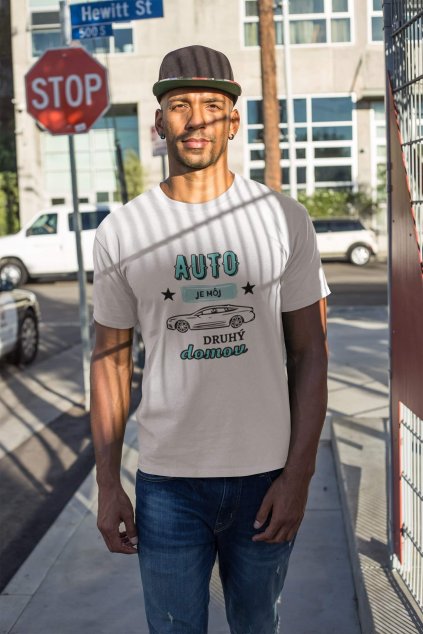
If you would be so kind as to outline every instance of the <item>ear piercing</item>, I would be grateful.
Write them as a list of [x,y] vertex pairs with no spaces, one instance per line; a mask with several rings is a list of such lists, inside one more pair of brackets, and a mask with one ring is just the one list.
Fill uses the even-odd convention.
[[229,140],[233,140],[235,136],[234,134],[230,134],[229,136]]
[[165,135],[164,134],[160,134],[160,137],[163,141],[165,139]]

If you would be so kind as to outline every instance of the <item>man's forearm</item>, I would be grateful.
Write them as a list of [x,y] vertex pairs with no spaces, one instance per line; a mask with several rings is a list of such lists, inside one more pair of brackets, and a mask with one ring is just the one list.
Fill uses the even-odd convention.
[[293,475],[310,479],[314,472],[319,439],[325,418],[327,405],[327,356],[326,347],[323,340],[320,345],[316,345],[304,352],[296,354],[288,355],[287,367],[290,399],[291,423],[291,436],[288,456],[284,471]]
[[120,483],[120,472],[122,449],[127,418],[129,413],[131,380],[132,374],[132,364],[128,367],[117,367],[114,362],[106,357],[97,356],[94,349],[91,367],[91,427],[94,446],[97,471],[97,481],[100,486],[113,486]]

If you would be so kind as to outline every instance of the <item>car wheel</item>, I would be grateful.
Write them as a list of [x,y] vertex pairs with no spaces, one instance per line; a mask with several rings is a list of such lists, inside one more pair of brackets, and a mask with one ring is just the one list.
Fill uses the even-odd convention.
[[19,259],[13,258],[6,258],[0,262],[0,278],[10,280],[14,285],[16,287],[20,286],[26,283],[28,279],[28,273],[23,263]]
[[189,325],[187,321],[183,320],[178,320],[175,326],[178,331],[182,333],[184,333],[188,331],[189,329]]
[[28,312],[24,317],[19,329],[17,346],[10,356],[11,361],[16,364],[22,364],[26,365],[31,363],[34,359],[37,353],[38,349],[39,334],[38,329],[38,324],[37,320],[32,312]]
[[349,259],[351,263],[357,266],[363,266],[367,264],[370,260],[372,254],[371,249],[367,246],[362,244],[360,245],[356,245],[352,247],[349,253]]
[[236,315],[232,317],[230,321],[230,326],[233,328],[238,328],[242,325],[244,321],[242,317],[240,315]]

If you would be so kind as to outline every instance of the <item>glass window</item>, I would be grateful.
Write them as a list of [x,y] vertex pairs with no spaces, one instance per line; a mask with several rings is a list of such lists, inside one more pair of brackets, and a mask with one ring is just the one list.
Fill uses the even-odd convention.
[[[104,208],[94,211],[84,212],[80,212],[82,230],[95,230],[109,213],[109,208]],[[68,221],[69,231],[74,231],[74,218],[73,213],[68,213]]]
[[110,53],[110,38],[106,37],[100,37],[98,38],[93,38],[80,40],[81,45],[90,53]]
[[350,181],[352,176],[351,171],[351,166],[315,166],[315,180],[319,182],[340,181]]
[[26,235],[51,235],[57,233],[57,219],[58,217],[56,213],[46,213],[39,216],[27,231]]
[[33,57],[38,57],[42,55],[47,49],[53,48],[57,48],[61,46],[61,35],[60,30],[38,30],[32,32],[32,53]]
[[101,203],[104,202],[108,202],[109,200],[109,192],[97,192],[96,194],[96,198],[97,202]]
[[312,118],[313,122],[340,121],[352,121],[352,101],[351,97],[340,97],[336,98],[312,98]]
[[114,28],[114,51],[115,53],[119,52],[124,53],[130,53],[134,51],[133,40],[133,32],[132,28]]
[[65,198],[53,198],[51,199],[51,203],[54,207],[54,205],[60,205],[65,204]]
[[59,4],[59,0],[29,0],[29,5],[31,9],[43,8],[47,8],[50,7],[58,9]]
[[340,19],[331,19],[331,41],[335,43],[336,42],[351,42],[350,19],[348,18],[344,18]]
[[323,13],[324,9],[324,0],[289,0],[289,8],[290,14],[298,14],[319,13]]
[[351,157],[351,151],[352,153],[351,147],[327,147],[323,148],[315,148],[315,158],[318,159],[330,158],[347,157]]
[[[349,188],[352,184],[352,160],[353,128],[352,123],[348,125],[337,124],[337,120],[352,119],[352,97],[319,97],[306,96],[294,98],[295,119],[304,119],[303,125],[295,124],[295,148],[297,163],[297,178],[298,190],[307,190],[310,194],[321,183],[331,182],[335,188],[337,182],[345,183],[345,187]],[[250,178],[263,183],[265,154],[263,142],[262,107],[261,100],[247,100],[247,132],[249,148]],[[289,153],[286,120],[286,99],[279,99],[280,109],[280,143],[282,166],[282,190],[289,192]],[[313,110],[313,103],[315,115],[328,120],[326,124],[312,126],[309,116]],[[311,138],[307,131],[311,128]],[[335,146],[336,141],[343,141]],[[316,182],[316,175],[321,179]]]
[[244,40],[245,46],[258,46],[259,40],[259,35],[258,22],[248,22],[244,24]]
[[308,44],[323,43],[327,41],[326,34],[326,20],[292,20],[290,23],[290,35],[292,44]]
[[257,0],[246,0],[245,3],[245,15],[248,16],[258,16],[258,5]]
[[264,168],[260,169],[252,168],[254,169],[250,169],[250,178],[260,183],[264,184]]
[[352,140],[352,126],[325,126],[323,127],[313,127],[313,141],[337,141]]
[[262,100],[249,100],[247,103],[247,116],[249,124],[263,124],[263,119]]
[[314,230],[315,228],[316,233],[322,233],[327,232],[329,231],[329,227],[328,222],[324,221],[317,220],[313,220]]
[[[297,183],[302,184],[306,182],[306,167],[297,167]],[[281,171],[282,173],[282,183],[285,184],[289,184],[290,182],[290,178],[289,167],[283,167]]]
[[60,25],[60,17],[59,12],[53,11],[48,12],[33,12],[31,15],[31,22],[33,26]]
[[252,161],[263,160],[265,159],[265,155],[264,148],[263,149],[257,150],[252,150],[250,153],[250,160]]
[[[352,3],[347,0],[289,0],[289,16],[291,45],[317,45],[326,44],[330,42],[339,43],[351,42],[351,27]],[[257,2],[253,0],[244,0],[244,46],[259,46],[258,11]],[[276,44],[280,46],[283,45],[283,26],[281,1],[276,1],[273,6]]]
[[348,10],[348,0],[332,0],[332,11],[335,12],[347,12]]
[[372,17],[372,41],[383,41],[383,19],[384,18],[376,16],[378,17]]
[[256,129],[252,129],[248,130],[248,142],[249,144],[256,143],[263,143],[264,136],[264,132],[263,128],[260,128]]
[[[294,99],[294,121],[297,123],[303,123],[307,121],[306,114],[306,99]],[[279,102],[280,119],[280,123],[287,124],[287,110],[286,99],[280,99]],[[261,109],[261,101],[256,103],[260,104]],[[262,120],[259,122],[262,123]]]

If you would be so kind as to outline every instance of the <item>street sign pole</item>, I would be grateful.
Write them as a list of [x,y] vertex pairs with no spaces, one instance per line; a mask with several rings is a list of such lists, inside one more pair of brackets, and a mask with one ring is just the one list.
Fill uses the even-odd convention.
[[[73,223],[75,235],[78,267],[79,299],[79,311],[81,335],[83,359],[83,382],[85,402],[85,410],[89,412],[90,406],[90,369],[91,345],[89,327],[89,315],[87,302],[86,283],[86,278],[81,241],[81,218],[79,210],[76,164],[75,155],[74,140],[73,135],[68,135],[70,161],[73,208]],[[64,46],[70,45],[70,25],[67,0],[60,0],[60,11],[62,42]]]

